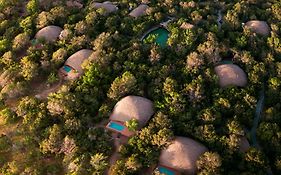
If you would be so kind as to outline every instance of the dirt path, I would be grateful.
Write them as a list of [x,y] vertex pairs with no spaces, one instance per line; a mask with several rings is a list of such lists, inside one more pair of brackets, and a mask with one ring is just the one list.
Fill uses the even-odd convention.
[[49,87],[44,83],[43,85],[39,86],[39,88],[34,91],[38,92],[40,93],[36,93],[35,97],[41,99],[46,99],[50,93],[56,92],[61,86],[63,84],[63,80],[60,78],[59,82],[55,84],[50,87]]

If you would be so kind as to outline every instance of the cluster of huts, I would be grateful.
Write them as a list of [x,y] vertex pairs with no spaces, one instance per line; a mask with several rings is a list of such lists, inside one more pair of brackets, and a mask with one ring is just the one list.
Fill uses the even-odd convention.
[[[184,137],[176,136],[170,145],[164,150],[162,150],[157,168],[161,173],[168,174],[172,173],[175,175],[180,173],[195,174],[196,170],[196,162],[200,155],[209,150],[204,145],[190,138]],[[134,119],[138,121],[138,130],[145,126],[154,113],[153,102],[146,98],[137,96],[126,96],[119,101],[115,106],[111,115],[109,123],[106,126],[107,129],[120,134],[128,138],[136,133],[128,129],[125,123],[130,120]],[[219,78],[219,85],[223,88],[229,86],[236,86],[243,87],[247,85],[247,75],[238,65],[232,64],[220,64],[215,67],[215,71]],[[60,70],[60,73],[67,79],[76,79],[84,73],[81,65],[85,60],[89,58],[93,51],[88,49],[83,49],[70,56]],[[57,26],[48,26],[43,28],[36,34],[35,39],[43,38],[49,42],[55,42],[59,37],[63,29]],[[258,34],[267,36],[270,32],[270,29],[266,22],[254,20],[246,23],[245,26],[253,32]],[[112,3],[107,1],[102,3],[94,3],[91,5],[95,8],[103,8],[109,13],[118,10],[118,7]],[[141,4],[130,12],[129,15],[133,17],[138,17],[146,14],[146,10],[149,6],[145,4]],[[242,137],[241,140],[240,151],[245,152],[249,147],[249,143],[246,137]],[[191,24],[185,23],[180,27],[189,29],[195,27]]]
[[[196,162],[200,156],[208,150],[204,145],[188,137],[184,137],[176,136],[170,145],[166,149],[162,150],[157,167],[156,167],[159,172],[165,174],[172,174],[176,175],[182,173],[191,174],[195,174],[196,170]],[[130,137],[134,135],[136,131],[130,131],[126,125],[126,121],[134,119],[139,123],[137,130],[139,130],[144,127],[153,115],[154,111],[153,102],[146,98],[138,96],[131,95],[123,98],[118,102],[116,104],[110,117],[110,120],[106,126],[106,128],[125,137]],[[240,144],[240,151],[245,152],[250,148],[249,143],[246,137],[241,137]]]

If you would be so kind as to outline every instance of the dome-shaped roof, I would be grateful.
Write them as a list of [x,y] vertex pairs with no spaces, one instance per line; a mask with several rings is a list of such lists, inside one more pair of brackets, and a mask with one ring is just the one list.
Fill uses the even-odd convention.
[[58,38],[60,34],[63,29],[62,28],[57,26],[51,26],[53,25],[49,26],[43,28],[36,33],[35,37],[36,39],[43,38],[47,41],[52,42],[56,41]]
[[208,150],[205,146],[194,140],[189,138],[183,137],[176,137],[172,143],[172,144],[167,147],[167,149],[161,151],[161,154],[159,160],[159,164],[167,167],[172,168],[178,171],[189,174],[195,174],[196,170],[196,162],[201,155]]
[[268,35],[270,34],[270,29],[268,25],[265,21],[264,21],[253,20],[249,21],[244,25],[248,28],[253,32],[263,35],[267,36]]
[[108,13],[114,12],[118,10],[118,7],[111,2],[107,1],[102,3],[96,2],[95,1],[92,5],[92,7],[97,9],[102,8],[104,8],[107,12]]
[[238,66],[234,64],[222,64],[215,67],[215,71],[219,78],[219,84],[221,87],[225,87],[231,85],[239,86],[242,87],[246,86],[247,82],[247,77],[244,71]]
[[144,4],[142,4],[140,5],[129,13],[130,16],[134,17],[138,17],[146,14],[146,10],[148,7],[148,5]]
[[248,139],[244,136],[240,138],[240,142],[239,146],[240,144],[239,151],[243,153],[247,151],[250,147],[250,145]]
[[140,128],[146,125],[146,124],[153,114],[154,113],[153,104],[149,99],[143,97],[137,96],[127,96],[123,98],[115,105],[115,106],[111,115],[110,119],[122,122],[125,122],[129,120],[134,119],[138,120],[139,126]]
[[82,74],[83,72],[82,68],[81,66],[84,61],[93,53],[93,51],[88,49],[83,49],[77,52],[72,55],[66,60],[65,65],[67,65],[71,67],[77,71],[78,71],[79,74]]

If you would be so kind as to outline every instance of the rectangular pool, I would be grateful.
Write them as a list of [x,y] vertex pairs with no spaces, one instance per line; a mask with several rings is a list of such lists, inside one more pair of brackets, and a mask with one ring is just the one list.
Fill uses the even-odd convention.
[[111,121],[108,126],[108,127],[121,132],[122,131],[125,129],[125,128],[126,127],[121,124],[114,122]]
[[63,68],[68,74],[72,69],[72,68],[66,65],[64,65]]
[[167,168],[160,166],[159,165],[158,169],[161,174],[170,175],[174,175],[177,174],[173,171]]

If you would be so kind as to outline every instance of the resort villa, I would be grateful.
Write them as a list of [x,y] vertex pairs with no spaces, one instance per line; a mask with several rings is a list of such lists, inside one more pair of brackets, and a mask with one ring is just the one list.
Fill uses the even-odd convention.
[[148,121],[154,113],[153,104],[149,99],[143,97],[137,96],[127,96],[123,98],[116,104],[110,117],[110,120],[106,127],[108,129],[115,132],[119,133],[124,136],[129,137],[133,135],[135,131],[129,131],[125,124],[127,120],[128,121],[129,121],[133,119],[137,120],[138,124],[138,128],[136,129],[139,129],[145,126]]
[[270,29],[268,25],[265,21],[251,20],[252,21],[248,21],[245,25],[245,27],[249,28],[252,32],[262,35],[267,36],[270,34]]
[[219,85],[222,87],[233,86],[237,86],[242,87],[246,86],[247,82],[247,77],[245,72],[238,66],[234,64],[221,64],[215,67],[215,71],[217,75],[219,78]]
[[146,14],[146,11],[149,6],[145,4],[142,4],[140,5],[129,13],[129,15],[136,18]]
[[118,10],[118,7],[111,2],[110,1],[106,1],[102,3],[97,2],[93,2],[92,5],[93,8],[98,9],[102,8],[106,10],[107,14],[108,13],[114,12]]
[[196,162],[201,155],[208,150],[205,146],[194,140],[186,137],[181,137],[177,136],[173,141],[166,149],[161,151],[161,152],[157,169],[161,174],[170,175],[190,174],[195,174],[196,172]]
[[83,70],[81,66],[84,61],[89,58],[93,51],[88,49],[83,49],[79,51],[70,56],[66,61],[63,67],[61,68],[60,68],[59,72],[63,75],[65,79],[75,79],[79,77],[83,74]]
[[38,39],[42,38],[46,40],[48,42],[54,42],[58,39],[60,34],[63,29],[60,27],[51,25],[46,27],[45,27],[40,30],[36,33],[35,38]]

